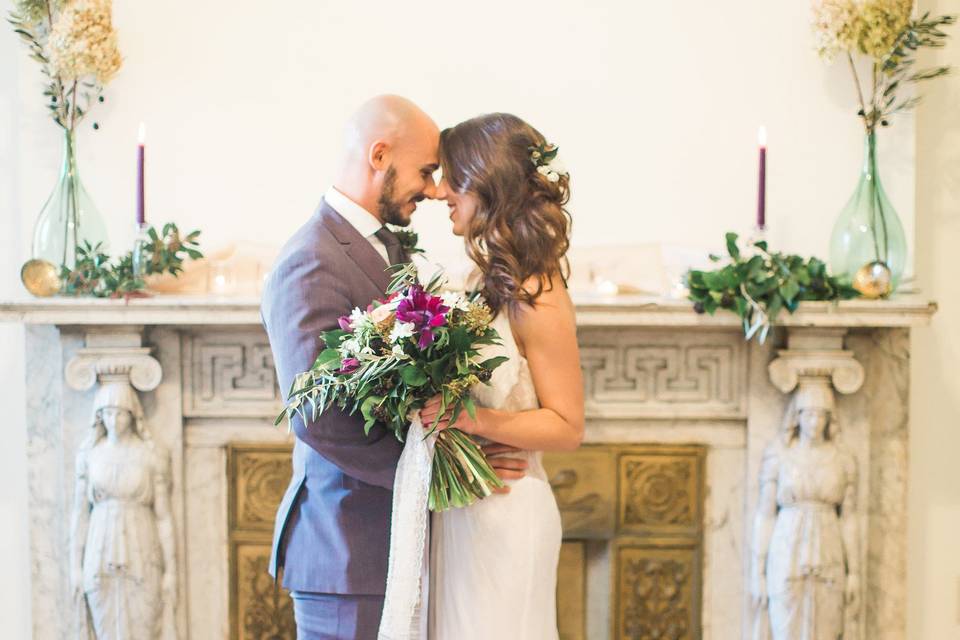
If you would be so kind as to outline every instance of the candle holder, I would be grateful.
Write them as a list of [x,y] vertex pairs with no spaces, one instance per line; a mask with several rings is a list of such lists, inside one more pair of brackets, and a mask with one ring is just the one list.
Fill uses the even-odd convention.
[[237,289],[237,275],[233,265],[229,259],[223,260],[210,260],[207,281],[207,288],[209,293],[216,297],[225,297],[235,294]]
[[748,236],[748,246],[751,246],[758,242],[765,241],[767,240],[767,228],[765,224],[763,225],[755,225]]
[[137,222],[135,225],[135,232],[132,250],[132,265],[133,273],[136,278],[141,279],[145,277],[147,273],[147,266],[145,260],[145,249],[150,243],[149,230],[151,226],[143,222]]

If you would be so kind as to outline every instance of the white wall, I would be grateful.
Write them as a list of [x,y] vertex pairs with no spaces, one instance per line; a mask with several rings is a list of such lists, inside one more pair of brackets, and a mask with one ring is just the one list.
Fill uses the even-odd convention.
[[[911,417],[910,526],[909,582],[911,639],[960,639],[960,552],[956,549],[960,533],[960,375],[956,372],[960,356],[960,269],[957,259],[960,242],[960,98],[960,75],[955,75],[945,82],[930,86],[926,100],[918,112],[917,151],[917,269],[921,287],[941,305],[931,328],[914,332],[913,341]],[[928,64],[950,64],[960,68],[960,43],[956,43],[927,57]],[[926,0],[921,6],[934,12],[956,12],[956,4],[945,0]]]
[[[28,638],[30,625],[30,581],[27,520],[27,501],[26,434],[24,412],[25,379],[23,373],[23,328],[0,323],[0,414],[2,421],[0,428],[0,568],[0,618],[3,622],[3,635],[12,638]],[[16,151],[21,144],[20,107],[17,102],[18,60],[17,42],[4,30],[0,39],[0,221],[0,299],[8,299],[19,290],[19,265],[23,262],[27,247],[22,241],[25,218],[20,209],[20,177],[25,169],[18,160]]]
[[[825,254],[832,221],[853,189],[862,149],[847,68],[825,68],[812,51],[806,2],[595,2],[560,0],[548,4],[499,0],[480,3],[290,1],[274,7],[252,2],[114,2],[126,65],[93,115],[104,125],[97,133],[86,123],[81,136],[81,167],[91,192],[110,221],[115,240],[126,243],[133,214],[134,146],[138,122],[148,124],[148,216],[204,229],[208,246],[235,240],[280,244],[312,210],[330,179],[342,121],[364,98],[388,90],[412,97],[445,126],[488,110],[508,110],[526,118],[560,146],[573,175],[574,242],[581,245],[657,241],[711,246],[730,228],[750,228],[756,207],[756,131],[763,122],[770,130],[769,213],[773,241],[787,249]],[[21,54],[21,203],[24,216],[38,210],[55,176],[60,141],[41,110],[34,64]],[[897,150],[884,153],[885,181],[909,229],[913,227],[912,119],[904,118],[882,142],[897,138]],[[449,238],[446,218],[435,206],[419,213],[419,227],[436,243]]]
[[[116,246],[128,243],[133,212],[134,146],[138,122],[148,124],[148,218],[203,229],[207,249],[238,241],[278,246],[312,210],[330,179],[341,122],[358,103],[375,93],[398,92],[418,101],[443,127],[484,111],[507,110],[526,118],[559,145],[573,176],[574,243],[581,246],[649,242],[715,247],[726,230],[749,230],[756,207],[756,127],[764,122],[770,131],[768,210],[771,242],[785,250],[826,255],[831,223],[854,187],[862,150],[853,91],[844,66],[826,67],[812,53],[807,2],[691,0],[687,2],[525,2],[490,0],[480,3],[370,1],[362,3],[297,0],[281,3],[171,0],[167,2],[114,2],[125,66],[92,116],[103,126],[95,133],[87,122],[80,136],[81,169],[87,185],[108,220]],[[0,271],[0,299],[17,294],[16,273],[28,250],[32,222],[55,178],[61,143],[40,102],[40,75],[8,29],[0,28]],[[0,448],[0,518],[9,514],[15,525],[0,532],[0,566],[16,569],[0,571],[0,618],[24,630],[28,620],[26,577],[24,434],[22,416],[22,357],[16,331],[3,327],[1,358],[14,364],[0,367],[0,405],[9,409],[5,445]],[[913,118],[905,117],[881,138],[884,182],[911,235],[914,216]],[[446,217],[436,205],[423,207],[415,221],[429,247],[453,247]],[[914,603],[939,585],[914,575]]]

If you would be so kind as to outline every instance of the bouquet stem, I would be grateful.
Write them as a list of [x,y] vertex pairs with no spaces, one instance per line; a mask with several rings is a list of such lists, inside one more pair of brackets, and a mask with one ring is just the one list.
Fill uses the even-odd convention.
[[495,488],[500,488],[504,485],[485,457],[479,445],[467,434],[457,429],[446,429],[438,434],[432,466],[431,482],[428,507],[432,511],[441,511],[468,506],[477,500],[489,496]]

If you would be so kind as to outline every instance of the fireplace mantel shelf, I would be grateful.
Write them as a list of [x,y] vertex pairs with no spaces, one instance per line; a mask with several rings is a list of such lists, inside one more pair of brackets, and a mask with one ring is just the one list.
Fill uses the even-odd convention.
[[[113,325],[185,326],[194,325],[228,325],[247,326],[260,324],[259,299],[255,297],[159,296],[128,301],[87,298],[26,299],[0,303],[0,322],[16,322],[26,324],[76,326]],[[638,296],[575,296],[578,326],[713,327],[738,327],[739,321],[732,313],[720,312],[714,316],[696,314],[686,300]],[[905,296],[883,301],[854,300],[837,303],[804,303],[794,315],[783,313],[778,320],[781,325],[799,327],[919,327],[928,325],[937,308],[937,304],[919,297]]]

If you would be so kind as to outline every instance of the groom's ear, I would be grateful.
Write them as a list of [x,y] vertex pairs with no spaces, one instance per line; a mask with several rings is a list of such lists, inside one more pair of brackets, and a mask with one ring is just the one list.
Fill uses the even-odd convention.
[[376,171],[385,171],[389,165],[389,156],[390,146],[384,141],[378,140],[371,145],[368,152],[368,161],[372,169]]

